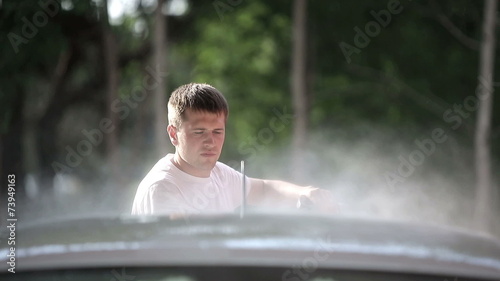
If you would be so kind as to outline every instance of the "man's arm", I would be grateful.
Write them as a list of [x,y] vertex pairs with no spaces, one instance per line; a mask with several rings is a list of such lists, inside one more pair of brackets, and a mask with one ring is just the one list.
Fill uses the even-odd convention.
[[251,188],[248,197],[248,203],[251,205],[255,205],[267,207],[274,207],[297,208],[297,203],[300,197],[304,196],[312,202],[314,210],[329,212],[335,212],[338,210],[336,202],[333,195],[330,191],[310,186],[300,186],[288,182],[276,180],[269,180],[250,178]]

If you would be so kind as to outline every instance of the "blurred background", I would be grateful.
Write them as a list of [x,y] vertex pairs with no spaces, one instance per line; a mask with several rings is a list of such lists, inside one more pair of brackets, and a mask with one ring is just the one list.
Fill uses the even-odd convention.
[[16,175],[16,211],[21,221],[37,221],[65,216],[129,214],[137,186],[152,166],[165,154],[174,151],[166,135],[166,103],[171,92],[180,85],[191,82],[210,83],[226,96],[230,106],[224,150],[220,160],[238,170],[241,160],[245,160],[248,176],[279,179],[331,189],[339,199],[344,215],[452,225],[500,234],[499,174],[500,144],[500,102],[493,94],[500,84],[496,54],[499,29],[496,1],[437,1],[383,0],[379,1],[261,0],[66,0],[0,1],[0,148],[2,180],[0,215],[6,217],[7,175]]

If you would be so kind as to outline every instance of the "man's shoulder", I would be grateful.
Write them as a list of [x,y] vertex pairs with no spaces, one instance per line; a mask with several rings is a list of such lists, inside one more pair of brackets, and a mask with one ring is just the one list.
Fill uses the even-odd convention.
[[173,164],[170,160],[172,156],[169,154],[158,161],[148,173],[141,182],[139,186],[146,186],[148,187],[160,185],[174,185],[173,180],[176,176],[173,176],[174,171],[173,168]]
[[164,171],[170,171],[173,166],[173,164],[171,160],[173,158],[173,154],[167,154],[167,155],[157,161],[157,162],[153,167],[151,170],[152,171],[157,171],[155,172]]

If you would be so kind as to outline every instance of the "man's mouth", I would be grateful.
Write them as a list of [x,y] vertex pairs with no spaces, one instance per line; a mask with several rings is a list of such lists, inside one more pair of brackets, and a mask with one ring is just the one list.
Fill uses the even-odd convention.
[[218,155],[214,152],[205,152],[200,154],[202,155],[200,156],[207,157],[212,157]]

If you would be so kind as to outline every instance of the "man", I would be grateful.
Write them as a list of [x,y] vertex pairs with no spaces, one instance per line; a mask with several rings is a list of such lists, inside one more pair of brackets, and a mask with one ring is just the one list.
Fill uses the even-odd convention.
[[[229,112],[227,103],[223,95],[212,86],[205,84],[190,83],[179,87],[172,94],[168,103],[168,122],[167,131],[171,142],[175,147],[175,154],[168,154],[157,163],[142,181],[139,186],[133,203],[132,214],[167,214],[173,216],[191,214],[232,212],[242,204],[242,175],[228,166],[218,161],[223,145],[225,137],[225,126]],[[302,187],[283,181],[246,178],[248,204],[253,205],[296,208],[298,202],[302,200],[313,204],[316,209],[330,212],[335,210],[335,205],[332,194],[326,190],[310,187]]]

